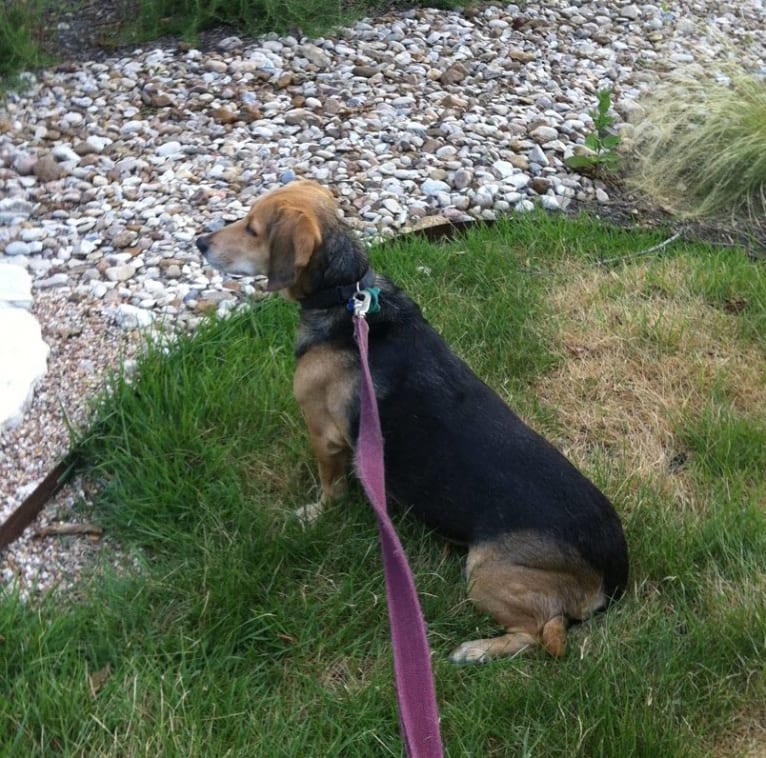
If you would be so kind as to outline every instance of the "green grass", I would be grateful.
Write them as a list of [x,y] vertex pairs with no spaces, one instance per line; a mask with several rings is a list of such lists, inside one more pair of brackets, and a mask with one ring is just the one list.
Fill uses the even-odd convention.
[[50,61],[49,57],[42,52],[39,46],[39,39],[41,20],[41,4],[36,0],[11,0],[0,6],[0,84],[11,85],[19,85],[18,73],[44,65]]
[[[273,298],[177,339],[169,349],[149,348],[132,383],[117,375],[97,407],[98,429],[87,441],[88,459],[103,488],[88,518],[99,521],[132,558],[115,570],[105,548],[103,563],[69,600],[52,595],[24,605],[7,589],[0,602],[0,755],[401,755],[375,522],[358,488],[307,530],[298,525],[292,509],[317,497],[314,466],[290,387],[296,308]],[[630,471],[618,454],[603,455],[597,424],[577,459],[614,500],[624,520],[632,558],[631,587],[618,606],[571,631],[569,652],[560,662],[538,654],[478,667],[453,667],[447,653],[461,640],[498,631],[465,603],[461,552],[400,514],[394,517],[412,566],[427,621],[446,748],[449,756],[698,756],[730,743],[733,721],[760,707],[766,694],[763,657],[766,640],[766,528],[763,517],[766,471],[763,405],[746,412],[722,379],[718,395],[688,401],[688,412],[672,419],[674,442],[688,457],[676,478],[684,481],[685,500],[671,498],[658,478]],[[592,276],[600,279],[595,301],[604,315],[615,309],[627,323],[635,309],[685,301],[726,310],[725,278],[747,280],[748,307],[724,318],[745,322],[763,317],[764,271],[735,252],[726,259],[706,248],[675,244],[657,258],[637,259],[607,270],[593,264],[604,256],[629,255],[658,243],[658,234],[621,232],[584,219],[568,221],[534,213],[439,247],[415,239],[373,252],[374,266],[393,277],[421,303],[427,316],[476,370],[535,426],[570,444],[578,432],[563,423],[558,411],[572,398],[540,399],[539,384],[571,364],[560,337],[568,325],[553,296]],[[721,351],[761,350],[762,341],[745,327]],[[661,341],[651,349],[676,352],[679,344]],[[627,402],[614,413],[632,414]]]

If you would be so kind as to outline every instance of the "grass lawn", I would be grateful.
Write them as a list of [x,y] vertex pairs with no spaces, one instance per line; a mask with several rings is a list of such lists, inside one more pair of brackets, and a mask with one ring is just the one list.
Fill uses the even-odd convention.
[[[456,643],[498,631],[465,601],[461,553],[407,518],[395,519],[416,578],[429,630],[446,752],[451,756],[677,756],[761,754],[766,747],[766,522],[766,270],[736,251],[675,242],[653,256],[635,256],[663,239],[661,233],[617,231],[585,218],[570,220],[534,214],[471,232],[465,239],[441,246],[413,239],[373,251],[374,265],[409,291],[459,354],[531,424],[559,446],[609,494],[624,522],[632,560],[628,595],[610,611],[570,631],[568,653],[560,662],[538,653],[476,667],[454,667],[445,659]],[[50,596],[25,606],[8,589],[0,599],[0,755],[374,756],[401,755],[376,526],[359,488],[307,530],[297,523],[292,510],[316,498],[318,485],[301,418],[290,393],[296,306],[271,298],[145,354],[132,384],[117,376],[97,408],[98,430],[87,443],[93,476],[104,484],[91,514],[135,559],[132,569],[98,568],[73,597]],[[599,259],[633,256],[604,267]]]

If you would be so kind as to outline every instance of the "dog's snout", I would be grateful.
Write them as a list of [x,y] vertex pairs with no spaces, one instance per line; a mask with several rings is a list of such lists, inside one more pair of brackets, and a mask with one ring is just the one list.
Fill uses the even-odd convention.
[[208,251],[210,242],[209,241],[209,235],[207,235],[198,237],[196,241],[196,245],[199,250],[201,254],[205,255]]

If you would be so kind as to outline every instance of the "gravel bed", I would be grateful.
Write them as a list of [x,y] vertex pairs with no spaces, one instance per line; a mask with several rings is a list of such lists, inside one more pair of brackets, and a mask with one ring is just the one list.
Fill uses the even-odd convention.
[[[766,26],[762,0],[733,4],[710,0],[657,4],[529,0],[522,4],[460,12],[416,10],[359,22],[332,38],[310,39],[268,36],[253,41],[226,36],[211,50],[147,46],[125,55],[71,64],[37,74],[26,93],[8,96],[0,116],[0,259],[24,264],[35,279],[35,312],[51,347],[49,370],[21,426],[0,437],[0,520],[4,520],[67,449],[66,420],[81,424],[85,405],[123,349],[132,358],[140,342],[136,331],[165,321],[191,329],[205,311],[227,313],[254,292],[249,282],[223,280],[201,264],[193,243],[195,235],[242,216],[256,195],[300,175],[332,186],[350,223],[364,235],[390,235],[423,217],[482,218],[540,207],[554,211],[578,202],[609,204],[609,188],[566,170],[564,159],[582,148],[599,88],[610,88],[619,118],[627,121],[641,92],[678,67],[736,56],[766,74]],[[35,538],[31,531],[0,555],[2,582],[18,581],[24,593],[71,584],[103,544],[82,537]],[[41,523],[74,520],[70,505],[79,496],[78,485],[66,489],[44,512]]]

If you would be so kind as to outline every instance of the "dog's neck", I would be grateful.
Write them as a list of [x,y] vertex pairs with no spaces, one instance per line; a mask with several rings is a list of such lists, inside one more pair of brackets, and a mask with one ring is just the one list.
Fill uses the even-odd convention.
[[[300,280],[300,291],[295,293],[303,309],[311,309],[344,306],[346,301],[353,293],[356,283],[362,281],[365,286],[371,286],[369,266],[367,256],[360,243],[346,227],[334,226],[324,231],[322,243],[313,255],[311,260]],[[352,288],[346,297],[345,293],[348,287]]]

